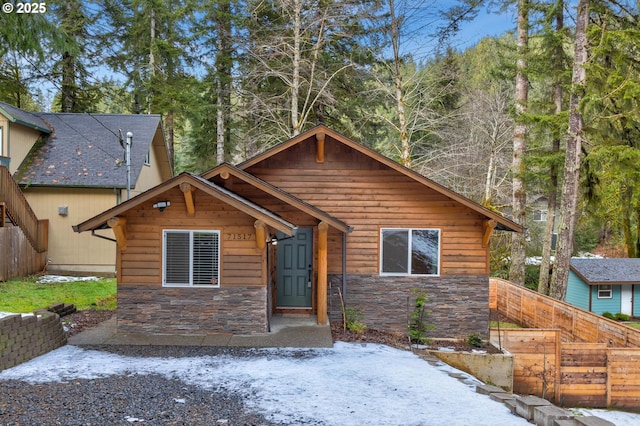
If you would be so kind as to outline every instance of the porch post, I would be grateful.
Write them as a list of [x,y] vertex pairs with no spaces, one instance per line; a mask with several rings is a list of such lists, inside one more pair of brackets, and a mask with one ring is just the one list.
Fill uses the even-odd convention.
[[323,325],[327,324],[327,258],[328,232],[329,225],[322,221],[318,226],[318,267],[317,290],[317,322],[319,325]]

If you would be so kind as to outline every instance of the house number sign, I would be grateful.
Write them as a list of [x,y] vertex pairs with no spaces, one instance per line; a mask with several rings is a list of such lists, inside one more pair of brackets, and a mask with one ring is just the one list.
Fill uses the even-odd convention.
[[225,240],[253,240],[254,238],[254,234],[250,233],[225,233]]

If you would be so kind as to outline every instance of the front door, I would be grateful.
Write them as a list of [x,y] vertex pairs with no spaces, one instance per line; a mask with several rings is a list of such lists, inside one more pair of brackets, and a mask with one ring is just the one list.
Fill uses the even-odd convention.
[[621,313],[626,314],[632,316],[633,307],[632,302],[633,304],[632,295],[632,285],[621,285]]
[[277,278],[276,307],[281,308],[312,308],[312,238],[313,232],[311,228],[299,228],[293,238],[283,238],[282,234],[278,235],[279,239],[277,247]]

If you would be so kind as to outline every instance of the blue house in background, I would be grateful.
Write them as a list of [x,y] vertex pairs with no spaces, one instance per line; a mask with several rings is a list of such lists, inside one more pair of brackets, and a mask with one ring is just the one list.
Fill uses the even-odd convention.
[[640,317],[640,303],[636,304],[635,300],[640,300],[640,258],[617,258],[611,259],[597,258],[579,259],[571,259],[567,291],[565,301],[579,308],[601,315],[605,312],[609,312],[613,314],[620,313]]

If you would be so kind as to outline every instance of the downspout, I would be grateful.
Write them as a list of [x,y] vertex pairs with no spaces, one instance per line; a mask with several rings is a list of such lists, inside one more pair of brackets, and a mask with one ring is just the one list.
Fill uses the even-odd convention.
[[347,233],[343,232],[342,256],[342,291],[343,299],[346,299],[347,274],[346,270],[347,264]]
[[109,237],[98,234],[94,231],[96,231],[95,229],[91,231],[91,235],[95,237],[96,237],[110,241],[115,242],[117,242],[117,240]]

